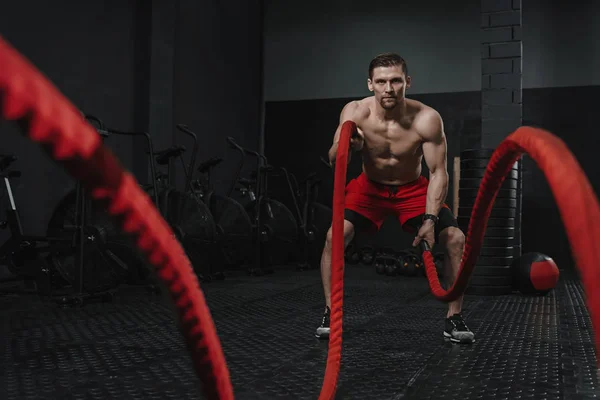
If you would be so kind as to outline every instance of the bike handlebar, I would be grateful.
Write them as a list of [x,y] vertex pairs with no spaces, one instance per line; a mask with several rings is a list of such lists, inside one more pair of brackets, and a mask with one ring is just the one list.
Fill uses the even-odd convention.
[[186,182],[185,191],[187,192],[191,190],[192,177],[193,175],[196,163],[196,158],[198,151],[198,145],[197,136],[194,132],[189,129],[187,125],[181,124],[177,124],[176,127],[177,129],[191,137],[194,143],[193,148],[190,164],[188,168],[189,174],[187,171],[183,171],[186,173]]
[[13,178],[17,178],[21,177],[22,173],[20,170],[6,170],[8,171],[4,171],[0,172],[0,178],[7,178],[11,179]]
[[109,133],[106,129],[104,122],[99,118],[95,116],[83,113],[84,119],[85,119],[89,122],[96,122],[99,126],[100,127],[96,129],[101,136],[107,138],[105,137],[109,137]]
[[321,155],[320,160],[324,165],[330,169],[332,168],[331,164],[323,157]]
[[154,190],[153,196],[155,204],[158,205],[158,189],[156,183],[156,177],[157,177],[155,161],[153,156],[154,152],[152,139],[149,133],[144,131],[138,131],[130,132],[109,128],[107,128],[103,121],[99,118],[93,115],[88,114],[84,114],[84,118],[89,121],[94,121],[99,125],[99,129],[96,129],[101,136],[108,137],[112,134],[126,136],[144,136],[148,145],[148,149],[150,154],[150,166],[152,178],[152,186]]
[[238,149],[237,150],[246,154],[254,156],[262,159],[265,165],[268,165],[268,161],[267,157],[261,154],[256,151],[248,149],[243,147],[238,144],[237,143],[233,137],[230,136],[226,139],[232,148]]

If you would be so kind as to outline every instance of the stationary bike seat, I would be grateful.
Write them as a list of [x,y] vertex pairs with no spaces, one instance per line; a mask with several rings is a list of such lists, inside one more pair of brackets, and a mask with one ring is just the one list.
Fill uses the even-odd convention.
[[7,154],[9,155],[0,155],[0,171],[3,171],[7,169],[13,162],[17,161],[17,157],[11,154]]
[[201,163],[197,169],[200,173],[204,173],[208,172],[211,168],[213,168],[222,162],[223,160],[222,158],[214,157],[213,157]]
[[244,178],[240,178],[238,181],[239,184],[244,187],[248,189],[257,182],[255,180],[251,180]]
[[156,160],[157,164],[162,165],[167,165],[170,159],[177,157],[183,154],[186,150],[184,146],[178,145],[174,145],[166,149],[152,153],[156,156]]
[[311,173],[300,182],[302,183],[306,183],[307,181],[311,181],[318,176],[316,172],[313,172]]

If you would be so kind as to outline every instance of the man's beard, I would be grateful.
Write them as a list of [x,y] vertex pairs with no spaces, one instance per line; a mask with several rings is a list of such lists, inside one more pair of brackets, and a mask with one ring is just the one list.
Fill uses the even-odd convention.
[[382,107],[383,108],[387,110],[391,110],[395,108],[398,104],[398,100],[395,98],[383,98],[380,100],[380,104]]

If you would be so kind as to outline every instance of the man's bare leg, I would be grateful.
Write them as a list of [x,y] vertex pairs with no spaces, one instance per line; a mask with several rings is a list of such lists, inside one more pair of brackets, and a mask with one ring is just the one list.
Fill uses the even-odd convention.
[[[326,307],[331,308],[331,269],[332,247],[332,229],[330,228],[326,237],[326,242],[322,253],[321,262],[321,274],[326,306]],[[354,227],[352,223],[344,219],[344,250],[352,240],[354,236]]]
[[[326,242],[322,253],[321,264],[321,274],[326,306],[321,324],[317,329],[315,336],[319,338],[329,338],[329,321],[331,305],[331,274],[332,242],[332,229],[330,228],[327,234]],[[354,227],[352,223],[344,219],[344,250],[354,237]]]
[[[452,286],[457,276],[460,266],[464,249],[464,236],[458,228],[450,227],[440,233],[440,241],[446,249],[444,260],[444,274],[446,278],[446,284],[448,288]],[[454,301],[448,303],[449,307],[447,314],[447,318],[451,317],[452,315],[461,313],[464,295],[462,295]]]
[[[447,288],[452,286],[458,274],[464,249],[465,237],[461,230],[455,227],[449,227],[440,232],[439,239],[440,243],[446,250],[444,261],[444,274],[446,277]],[[462,295],[454,301],[450,302],[446,318],[446,327],[444,336],[455,342],[464,342],[469,343],[474,341],[474,335],[465,324],[461,314],[464,295]]]

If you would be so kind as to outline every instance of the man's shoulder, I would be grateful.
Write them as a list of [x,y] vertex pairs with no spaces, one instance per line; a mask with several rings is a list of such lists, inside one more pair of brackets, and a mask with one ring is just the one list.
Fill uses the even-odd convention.
[[443,132],[443,124],[441,116],[438,111],[434,108],[419,102],[418,103],[413,121],[413,125],[417,132],[425,137],[436,136]]
[[371,107],[370,109],[370,104],[372,101],[372,97],[367,97],[361,99],[353,100],[349,102],[344,106],[344,111],[351,113],[355,117],[359,119],[366,118],[370,113]]
[[408,101],[412,109],[415,110],[415,117],[429,117],[434,116],[439,114],[436,109],[420,101],[412,99],[405,99]]
[[414,116],[414,122],[423,122],[428,124],[431,123],[435,123],[441,119],[439,112],[434,108],[421,102],[411,99],[412,105],[415,111]]

